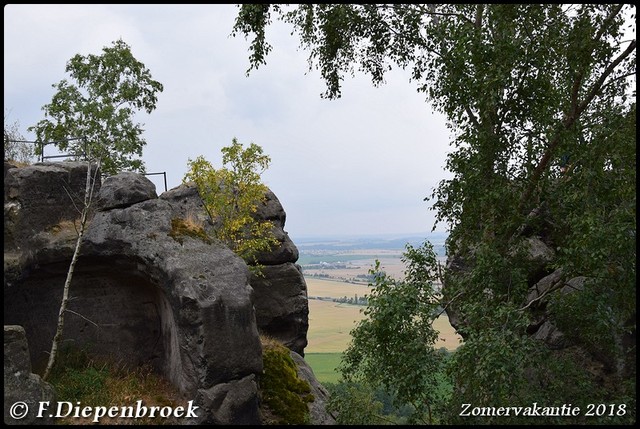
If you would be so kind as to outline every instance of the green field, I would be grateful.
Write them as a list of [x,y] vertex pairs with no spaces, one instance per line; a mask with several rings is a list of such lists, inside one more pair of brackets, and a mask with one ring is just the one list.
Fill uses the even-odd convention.
[[320,383],[338,383],[339,375],[337,368],[340,363],[341,353],[305,353],[305,360],[311,367],[316,377]]

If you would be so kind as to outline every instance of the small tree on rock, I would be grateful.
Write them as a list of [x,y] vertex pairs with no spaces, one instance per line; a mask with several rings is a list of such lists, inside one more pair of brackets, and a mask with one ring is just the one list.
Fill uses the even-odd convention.
[[[156,108],[157,93],[163,91],[163,85],[151,78],[150,71],[134,57],[129,46],[123,40],[118,40],[110,47],[104,47],[102,55],[75,55],[67,64],[66,69],[75,83],[64,79],[52,87],[57,90],[50,103],[44,106],[45,118],[27,130],[36,132],[38,142],[52,142],[62,151],[69,153],[77,159],[84,159],[87,150],[102,160],[102,172],[112,174],[125,170],[144,172],[144,165],[141,159],[133,158],[141,155],[146,142],[141,136],[143,130],[141,124],[135,124],[132,119],[136,112],[143,109],[149,114]],[[76,140],[68,141],[69,137],[84,136],[86,140]]]
[[224,167],[219,169],[214,168],[211,163],[201,156],[188,161],[189,169],[183,182],[193,181],[196,185],[205,208],[215,225],[215,236],[227,245],[247,262],[255,273],[260,273],[260,266],[256,257],[261,252],[268,251],[278,243],[273,233],[273,225],[271,221],[259,219],[256,215],[259,205],[265,201],[268,188],[261,181],[261,174],[269,167],[270,157],[264,154],[261,147],[252,142],[246,149],[234,138],[231,145],[222,149]]

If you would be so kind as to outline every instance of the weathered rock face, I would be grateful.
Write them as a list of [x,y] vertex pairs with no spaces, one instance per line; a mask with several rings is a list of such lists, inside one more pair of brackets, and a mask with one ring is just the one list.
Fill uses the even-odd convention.
[[[87,168],[85,163],[77,162],[53,163],[42,163],[36,168],[12,168],[11,164],[5,162],[4,189],[4,250],[18,249],[36,233],[44,231],[61,222],[75,219],[79,216],[74,204],[81,206],[85,188]],[[73,204],[64,189],[71,190],[82,190],[81,194],[71,193],[74,197]],[[99,180],[96,187],[96,193],[100,187]]]
[[[32,373],[28,345],[24,329],[20,326],[4,326],[4,424],[12,425],[54,424],[53,419],[47,413],[38,419],[37,415],[41,401],[49,401],[51,410],[55,408],[55,392],[51,385],[45,382],[37,375]],[[26,404],[26,409],[20,404]]]
[[326,408],[330,395],[325,387],[317,381],[312,369],[300,355],[293,351],[289,352],[298,369],[297,372],[299,377],[309,383],[314,400],[313,402],[309,403],[310,425],[336,425],[335,417],[328,412]]
[[305,281],[299,266],[290,262],[283,264],[264,267],[262,271],[263,277],[252,275],[251,284],[254,290],[254,299],[256,310],[256,319],[260,331],[279,340],[290,349],[303,356],[307,344],[308,316],[309,312],[306,285]]
[[308,318],[309,310],[308,305],[307,286],[300,267],[295,264],[299,257],[299,253],[296,247],[284,230],[286,215],[281,203],[273,192],[268,191],[266,201],[258,210],[256,217],[260,219],[272,221],[274,225],[273,232],[280,244],[270,252],[261,253],[257,258],[259,264],[263,265],[262,276],[252,275],[250,282],[254,290],[254,298],[258,327],[260,331],[279,340],[287,347],[304,357],[304,349],[307,345]]
[[[279,243],[272,251],[257,255],[257,262],[264,266],[261,276],[252,275],[250,281],[253,291],[253,299],[259,331],[279,340],[289,348],[304,356],[304,349],[307,344],[308,312],[307,286],[301,271],[295,264],[299,256],[297,248],[284,230],[286,214],[280,202],[274,193],[268,190],[266,201],[257,209],[256,218],[273,222],[273,233]],[[205,210],[196,188],[190,184],[185,184],[163,193],[159,199],[170,202],[175,217],[191,218],[202,225],[209,233],[213,227]]]
[[[96,184],[96,197],[83,241],[70,292],[72,298],[65,322],[64,341],[89,348],[95,353],[112,356],[130,364],[151,363],[200,408],[198,418],[188,423],[254,424],[259,422],[257,384],[263,366],[258,330],[279,339],[301,355],[307,343],[308,306],[304,279],[297,265],[298,251],[284,230],[285,212],[272,191],[257,216],[274,221],[274,233],[281,243],[274,251],[259,255],[259,262],[265,265],[264,277],[252,278],[245,263],[224,245],[213,240],[177,234],[172,224],[173,219],[190,219],[209,231],[213,228],[194,186],[182,185],[157,197],[154,185],[141,174],[121,173]],[[30,360],[37,368],[44,367],[54,333],[64,282],[75,245],[78,212],[66,193],[83,195],[86,177],[86,163],[63,162],[42,164],[21,168],[5,167],[5,219],[4,324],[23,325],[29,342]],[[81,208],[81,197],[74,203]]]
[[[257,401],[257,385],[254,378],[262,371],[262,357],[246,264],[225,246],[196,238],[172,236],[172,220],[179,209],[166,200],[156,198],[154,186],[145,177],[126,173],[106,179],[98,196],[98,210],[88,224],[70,292],[72,298],[66,319],[64,340],[87,346],[96,353],[112,356],[133,364],[150,363],[167,376],[185,395],[202,400],[199,418],[226,424],[259,422],[256,409],[253,422],[245,410]],[[46,172],[66,177],[71,176],[76,166],[61,162],[55,166],[41,165],[9,170],[5,182],[5,211],[8,197],[14,208],[12,235],[23,239],[14,241],[10,251],[10,270],[5,270],[4,323],[24,326],[30,345],[31,361],[38,365],[45,360],[53,336],[65,278],[75,241],[74,227],[59,223],[57,203],[67,207],[71,203],[55,197],[27,198],[28,204],[22,201],[21,193],[40,188],[65,195],[61,185],[45,187],[41,182],[49,183]],[[17,227],[33,232],[29,237]],[[66,176],[58,170],[70,169]],[[84,179],[80,187],[84,191]]]

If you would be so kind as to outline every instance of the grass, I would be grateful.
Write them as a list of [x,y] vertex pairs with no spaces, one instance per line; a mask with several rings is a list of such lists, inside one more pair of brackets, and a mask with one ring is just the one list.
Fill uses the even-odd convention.
[[[56,224],[49,227],[47,230],[56,235],[64,231],[74,231],[76,235],[79,232],[81,224],[80,220],[82,219],[78,218],[73,220],[61,220]],[[87,224],[88,226],[88,221]]]
[[314,374],[320,383],[337,383],[340,377],[337,368],[340,363],[342,353],[305,353],[305,361],[312,367]]
[[[94,358],[84,351],[76,349],[64,349],[58,357],[58,361],[48,381],[53,385],[57,393],[57,401],[69,402],[80,407],[136,407],[138,399],[145,406],[171,407],[186,406],[186,402],[175,388],[165,379],[146,366],[131,368],[117,362],[101,358]],[[170,425],[181,424],[180,419],[158,417],[152,418],[144,417],[137,419],[104,416],[97,424],[139,424]],[[59,419],[56,423],[75,425],[94,424],[93,417],[73,417],[73,411],[70,416]]]

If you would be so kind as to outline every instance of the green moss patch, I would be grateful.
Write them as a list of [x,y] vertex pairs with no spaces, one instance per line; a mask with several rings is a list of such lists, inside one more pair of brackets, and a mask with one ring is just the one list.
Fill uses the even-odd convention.
[[298,377],[296,364],[291,357],[289,349],[276,341],[263,339],[263,362],[264,370],[260,380],[261,400],[261,410],[265,424],[309,424],[309,414],[308,403],[313,401],[314,397],[310,393],[310,386],[308,382]]

